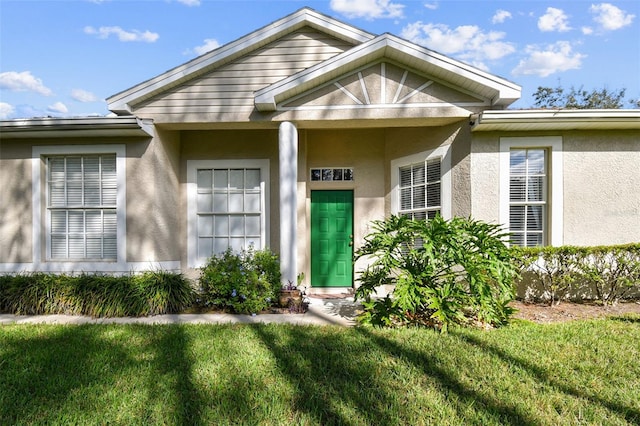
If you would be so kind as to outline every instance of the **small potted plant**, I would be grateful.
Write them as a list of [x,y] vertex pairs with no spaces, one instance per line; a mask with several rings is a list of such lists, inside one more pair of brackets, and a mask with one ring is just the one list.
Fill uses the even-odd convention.
[[293,306],[301,306],[303,297],[302,296],[302,292],[299,287],[301,283],[304,279],[304,273],[300,273],[297,278],[298,284],[296,285],[291,281],[280,289],[279,299],[279,303],[282,308],[285,308]]

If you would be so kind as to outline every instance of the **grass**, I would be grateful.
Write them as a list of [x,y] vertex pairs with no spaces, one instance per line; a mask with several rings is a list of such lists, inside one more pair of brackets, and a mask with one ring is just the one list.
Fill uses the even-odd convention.
[[394,425],[399,424],[478,425],[639,424],[640,416],[640,316],[624,317],[548,325],[538,325],[522,322],[490,332],[457,329],[444,336],[425,329],[383,330],[351,328],[273,325],[65,325],[0,325],[0,424],[227,424]]

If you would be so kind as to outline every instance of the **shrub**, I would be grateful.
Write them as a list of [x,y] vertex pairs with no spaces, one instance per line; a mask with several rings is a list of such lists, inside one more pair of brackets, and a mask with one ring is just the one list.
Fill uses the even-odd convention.
[[151,271],[136,275],[115,276],[94,274],[76,275],[35,273],[29,274],[7,275],[0,277],[0,310],[20,315],[57,314],[86,315],[97,317],[139,316],[179,312],[192,304],[194,299],[194,292],[189,281],[180,274],[161,271]]
[[205,307],[213,307],[238,313],[258,313],[268,308],[277,300],[277,296],[281,286],[280,280],[281,278],[278,257],[268,250],[249,250],[236,253],[229,249],[220,255],[211,257],[203,269],[199,281],[201,288],[201,304]]
[[[470,325],[501,325],[506,323],[513,311],[507,304],[514,299],[513,282],[515,268],[511,261],[511,253],[502,240],[505,235],[498,226],[468,219],[456,218],[448,221],[438,216],[428,222],[393,216],[386,220],[373,222],[373,232],[367,236],[365,244],[356,251],[356,259],[370,257],[374,260],[360,275],[361,284],[356,291],[356,299],[363,299],[365,309],[360,321],[380,326],[419,324],[435,326],[446,332],[448,326],[453,324]],[[375,293],[375,288],[384,284],[395,284],[392,294],[384,299],[373,300],[370,296]]]
[[520,268],[521,284],[525,285],[525,299],[536,301],[544,300],[552,304],[562,299],[597,300],[606,305],[640,292],[640,244],[630,244],[626,245],[589,247],[562,246],[558,247],[513,248],[514,256]]

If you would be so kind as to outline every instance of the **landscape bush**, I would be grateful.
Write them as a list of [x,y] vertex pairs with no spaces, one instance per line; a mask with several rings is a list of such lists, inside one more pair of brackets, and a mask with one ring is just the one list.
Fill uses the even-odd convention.
[[255,250],[251,248],[236,254],[230,249],[219,255],[211,257],[201,271],[199,282],[200,286],[199,303],[202,307],[226,310],[236,313],[249,314],[256,314],[267,309],[276,303],[281,286],[281,275],[278,257],[269,250]]
[[524,289],[524,299],[528,301],[545,301],[551,304],[561,300],[596,300],[604,304],[611,304],[623,299],[640,295],[640,244],[628,244],[626,245],[587,247],[564,246],[556,247],[513,248],[513,254],[519,267],[520,278],[517,284]]
[[120,276],[92,274],[69,275],[65,274],[31,273],[0,276],[0,311],[23,315],[60,314],[83,315],[101,317],[139,316],[179,312],[193,304],[195,293],[190,282],[181,274],[163,271],[150,271],[139,274],[131,274]]
[[[428,221],[393,216],[385,220],[372,222],[373,230],[365,239],[365,244],[356,251],[355,259],[368,258],[371,264],[361,273],[359,280],[361,284],[356,291],[356,299],[363,299],[364,311],[359,321],[379,326],[395,326],[413,324],[433,326],[445,332],[450,325],[498,326],[507,323],[513,311],[508,305],[514,298],[513,280],[516,273],[510,250],[504,243],[505,234],[498,226],[470,219],[458,218],[446,220],[438,216]],[[393,292],[382,299],[372,298],[378,286],[394,284]]]

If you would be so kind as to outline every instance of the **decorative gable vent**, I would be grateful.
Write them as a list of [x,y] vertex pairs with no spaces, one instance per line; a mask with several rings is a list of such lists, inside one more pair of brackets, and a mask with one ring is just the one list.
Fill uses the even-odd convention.
[[420,106],[432,106],[456,104],[479,105],[485,104],[483,100],[450,88],[433,80],[404,68],[388,62],[380,62],[336,79],[310,91],[301,94],[280,104],[278,109],[283,110],[299,109],[348,108]]

